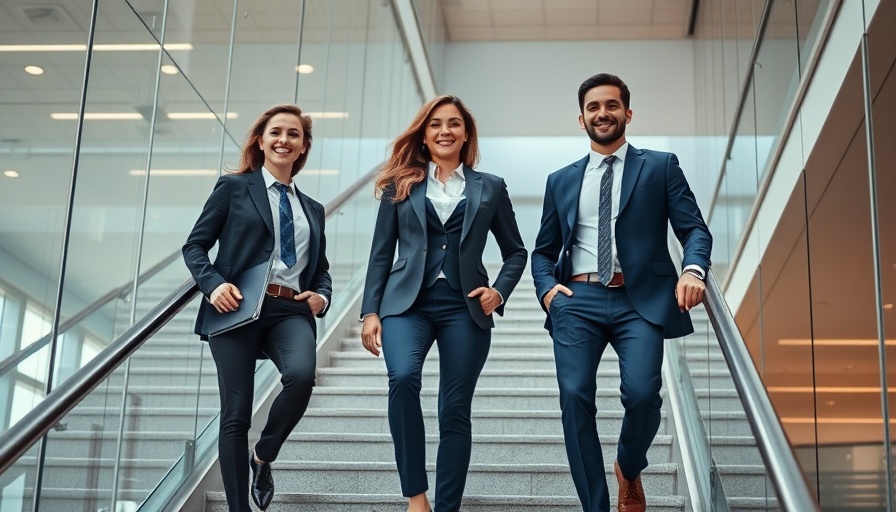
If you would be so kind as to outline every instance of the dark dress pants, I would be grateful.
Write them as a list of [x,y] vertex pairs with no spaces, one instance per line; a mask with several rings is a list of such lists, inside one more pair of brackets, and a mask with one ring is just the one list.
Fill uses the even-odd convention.
[[438,409],[440,439],[436,464],[435,512],[457,512],[460,508],[472,448],[471,404],[476,384],[487,357],[490,345],[491,329],[481,329],[471,317],[462,292],[451,288],[444,279],[438,279],[432,287],[422,290],[412,307],[401,315],[383,318],[383,351],[389,378],[388,415],[402,492],[407,497],[418,495],[428,490],[426,467],[426,442],[420,397],[423,362],[434,341],[438,343],[440,371]]
[[257,457],[266,462],[274,462],[283,444],[306,410],[315,381],[316,345],[313,316],[307,303],[276,297],[265,297],[259,320],[210,338],[210,349],[216,364],[221,405],[219,445],[219,459],[229,512],[251,512],[249,501],[248,432],[251,424],[256,359],[260,354],[270,359],[281,374],[282,390],[272,403],[267,422],[255,447]]
[[648,464],[646,455],[660,424],[663,346],[663,332],[661,327],[647,321],[635,311],[624,287],[612,288],[581,282],[572,282],[566,285],[574,292],[570,298],[559,292],[550,304],[550,312],[553,325],[553,339],[565,443],[572,477],[585,512],[610,512],[610,502],[601,447],[596,424],[596,372],[602,355],[608,344],[612,345],[619,358],[621,399],[625,412],[620,433],[617,458],[622,473],[628,478],[636,478]]

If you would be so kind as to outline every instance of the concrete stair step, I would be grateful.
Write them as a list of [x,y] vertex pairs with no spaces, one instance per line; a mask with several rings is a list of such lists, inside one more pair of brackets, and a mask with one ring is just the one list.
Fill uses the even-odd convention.
[[[46,512],[68,512],[88,510],[92,511],[107,510],[111,505],[112,489],[60,488],[50,488],[42,486],[41,491],[40,510]],[[118,501],[124,510],[128,510],[128,506],[132,505],[136,508],[150,495],[152,489],[120,489],[118,493]],[[30,504],[34,490],[29,486],[23,494],[24,502]]]
[[[397,471],[394,462],[342,462],[314,461],[302,462],[282,459],[272,465],[276,489],[301,489],[302,493],[333,494],[345,497],[369,494],[398,498],[402,502]],[[566,464],[485,464],[471,463],[465,487],[465,496],[480,495],[530,497],[564,497],[575,499],[575,489]],[[647,496],[670,496],[675,494],[677,479],[677,464],[656,464],[648,467],[641,475]],[[612,471],[612,463],[605,464],[605,472],[611,495],[618,493],[615,476]],[[430,463],[426,465],[431,489],[435,481],[435,465]],[[351,489],[350,495],[345,489]]]
[[[481,373],[476,388],[505,388],[509,387],[548,388],[557,386],[556,374],[554,370],[489,369],[488,369],[484,369]],[[376,386],[388,383],[385,365],[380,368],[348,368],[342,367],[317,369],[318,383],[324,386]],[[604,387],[618,386],[620,380],[618,366],[601,365],[597,373],[597,385]],[[437,383],[439,376],[438,365],[425,365],[423,371],[423,382],[425,387],[428,383]]]
[[[197,361],[195,365],[189,366],[180,365],[167,367],[145,367],[139,364],[132,364],[129,371],[128,380],[129,386],[150,386],[162,382],[169,386],[174,385],[184,386],[185,391],[190,387],[194,387],[200,382],[217,382],[217,370],[214,364],[204,364],[200,366]],[[124,381],[123,371],[117,371],[106,380],[110,385],[121,385]],[[174,364],[181,363],[178,361],[170,361]]]
[[[555,370],[553,351],[545,351],[538,354],[497,353],[491,352],[485,364],[485,370],[498,370],[517,369],[521,371],[532,370]],[[354,350],[330,353],[330,363],[332,367],[341,368],[366,368],[373,367],[385,369],[385,365],[382,357],[374,357],[366,351]],[[428,356],[425,368],[433,367],[438,368],[439,354],[435,353]],[[606,365],[602,364],[602,368]]]
[[[306,512],[396,512],[406,507],[406,499],[398,495],[384,496],[380,495],[306,494],[278,494],[274,501],[267,510],[274,512],[294,511],[299,507]],[[465,495],[462,505],[465,512],[577,512],[582,509],[577,498],[570,497],[512,496],[489,496]],[[668,497],[655,497],[647,496],[647,504],[650,512],[679,512],[684,510],[685,498],[676,496]],[[206,512],[223,512],[227,510],[224,493],[207,493]]]
[[[280,451],[280,459],[370,462],[394,462],[394,450],[391,436],[387,434],[354,433],[344,434],[303,432],[301,422],[297,431],[292,433]],[[473,433],[472,462],[483,464],[567,464],[567,458],[562,435],[486,435]],[[657,462],[670,462],[672,435],[658,435],[648,452],[648,459]],[[601,435],[604,460],[615,460],[618,439],[618,435]],[[438,433],[426,435],[426,459],[434,462],[439,441]]]
[[711,411],[716,412],[721,411],[740,412],[744,411],[743,405],[735,389],[724,388],[722,389],[713,389],[702,387],[695,387],[695,392],[701,412],[705,415]]
[[[47,446],[47,456],[61,458],[76,458],[91,454],[104,458],[111,458],[115,456],[118,443],[118,434],[117,430],[96,433],[87,431],[50,432]],[[138,431],[138,432],[123,432],[122,451],[124,457],[138,460],[151,459],[163,459],[173,461],[183,454],[186,441],[192,440],[194,436],[192,431],[174,432],[164,432]]]
[[[563,435],[559,408],[552,410],[472,410],[474,434],[507,435]],[[386,434],[390,433],[386,409],[328,409],[308,408],[298,428],[299,432],[325,432],[349,434],[359,432]],[[623,411],[602,411],[597,412],[598,432],[605,433],[619,432],[623,416]],[[436,408],[423,410],[426,432],[438,432]],[[666,432],[667,415],[663,411],[659,432]]]
[[[126,411],[125,418],[125,424],[129,431],[192,431],[197,423],[200,429],[218,414],[218,408],[205,407],[198,409],[198,419],[194,400],[193,407],[189,408],[163,407],[139,407],[129,406]],[[65,416],[62,422],[68,431],[90,431],[92,425],[99,425],[106,431],[117,430],[119,415],[110,413],[109,409],[102,407],[91,407],[79,405]]]
[[[73,458],[64,458],[54,457],[49,454],[45,461],[44,478],[43,485],[53,488],[87,489],[92,488],[105,491],[110,490],[115,466],[112,453],[108,458],[91,458],[84,456]],[[120,462],[121,479],[120,486],[124,489],[151,489],[156,487],[163,477],[173,465],[175,461],[158,458],[125,459]],[[17,466],[26,467],[33,467],[36,462],[35,457],[23,457],[17,462]]]
[[742,411],[709,411],[703,418],[704,425],[708,433],[714,436],[752,436],[753,434],[746,417],[746,413]]
[[726,500],[732,512],[757,512],[778,511],[782,510],[778,502],[777,498],[771,497],[744,497],[740,498],[730,498]]
[[735,498],[764,496],[768,493],[771,497],[775,494],[770,480],[767,479],[768,471],[764,465],[744,465],[716,464],[720,475],[724,491],[727,498]]
[[[188,408],[206,408],[213,407],[217,409],[220,405],[216,379],[203,379],[202,385],[198,388],[199,400],[197,405],[197,386],[195,381],[189,386],[144,385],[136,386],[128,386],[129,394],[139,396],[143,407],[165,407]],[[108,385],[103,384],[95,390],[80,403],[85,406],[104,407],[108,409],[117,411],[121,406],[122,385]]]
[[[541,355],[553,359],[553,345],[550,337],[535,339],[521,339],[493,337],[490,345],[489,354],[489,358],[495,355],[509,354],[532,355]],[[360,342],[360,337],[349,337],[339,341],[339,352],[350,353],[361,353],[374,357],[364,349]],[[429,357],[438,352],[438,346],[434,343],[429,353]],[[610,355],[612,351],[607,351],[605,357]]]
[[[555,386],[551,388],[477,388],[472,405],[472,410],[506,409],[529,410],[559,410],[559,392]],[[375,388],[361,387],[344,387],[322,386],[313,390],[310,407],[343,409],[347,408],[364,409],[373,405],[386,407],[388,389],[384,385]],[[597,388],[596,396],[597,410],[622,410],[618,388]],[[421,391],[421,406],[425,409],[437,409],[438,389],[424,387]]]

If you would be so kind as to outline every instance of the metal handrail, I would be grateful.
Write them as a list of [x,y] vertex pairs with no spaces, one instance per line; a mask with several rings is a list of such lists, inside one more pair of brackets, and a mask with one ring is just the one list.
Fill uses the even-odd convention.
[[792,449],[747,348],[724,298],[719,284],[711,270],[707,273],[704,305],[718,340],[758,447],[783,510],[794,512],[820,511],[819,505],[803,476]]
[[[32,445],[38,441],[72,409],[115,370],[148,339],[166,324],[200,293],[198,287],[190,278],[163,300],[146,315],[68,379],[63,386],[59,386],[50,393],[36,406],[0,436],[0,475],[10,468]],[[325,205],[325,218],[329,218],[340,210],[351,198],[372,181],[381,168],[379,164]]]

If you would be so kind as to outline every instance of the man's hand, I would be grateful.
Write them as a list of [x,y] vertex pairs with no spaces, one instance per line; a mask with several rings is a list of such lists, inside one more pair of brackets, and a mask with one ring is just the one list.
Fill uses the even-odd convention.
[[306,301],[313,315],[316,316],[322,311],[325,306],[325,301],[320,295],[315,292],[309,291],[304,291],[299,294],[294,296],[294,300],[299,301]]
[[572,296],[573,292],[565,286],[560,284],[556,284],[543,298],[543,302],[545,310],[549,311],[551,302],[558,293],[562,293],[567,296]]
[[684,272],[677,283],[675,294],[681,312],[688,311],[702,302],[704,298],[705,288],[705,283],[694,275],[688,272]]
[[483,313],[487,316],[491,315],[497,307],[501,305],[502,299],[500,293],[493,288],[484,287],[480,287],[475,289],[468,294],[469,298],[479,297],[480,303]]
[[379,357],[382,344],[382,324],[377,314],[371,314],[364,317],[361,334],[361,339],[363,347],[374,355]]
[[243,297],[237,287],[230,283],[223,283],[214,290],[209,297],[209,301],[219,313],[224,313],[236,310],[239,306],[239,302]]

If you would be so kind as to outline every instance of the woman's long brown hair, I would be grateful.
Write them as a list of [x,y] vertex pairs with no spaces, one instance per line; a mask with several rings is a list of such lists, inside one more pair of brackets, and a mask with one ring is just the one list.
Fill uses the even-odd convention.
[[281,104],[270,108],[258,117],[248,132],[244,143],[238,168],[235,174],[252,172],[262,166],[264,162],[264,154],[259,145],[259,141],[262,137],[267,124],[274,115],[283,113],[295,115],[299,119],[302,126],[305,151],[297,159],[292,165],[291,176],[294,177],[304,166],[307,161],[312,141],[312,122],[309,116],[303,114],[301,108],[293,104]]
[[450,103],[456,106],[462,115],[468,138],[462,146],[460,156],[462,163],[473,168],[478,162],[479,156],[477,130],[474,118],[469,110],[460,99],[452,95],[442,95],[431,100],[422,107],[408,128],[394,140],[390,157],[377,179],[375,186],[378,196],[388,189],[389,199],[395,203],[405,200],[409,196],[411,188],[425,179],[430,155],[424,144],[424,135],[427,124],[434,110],[443,105]]

